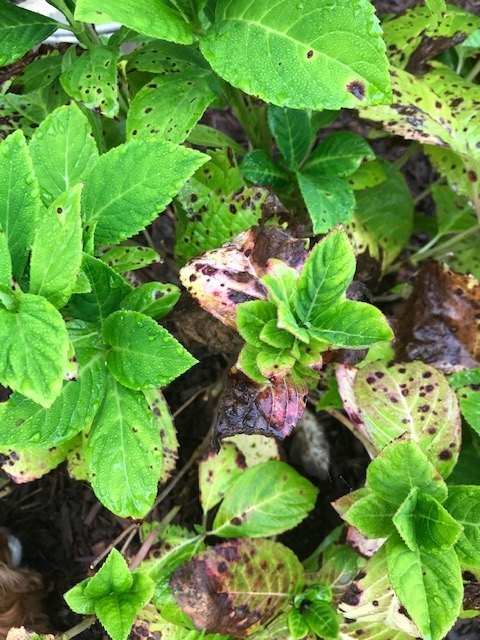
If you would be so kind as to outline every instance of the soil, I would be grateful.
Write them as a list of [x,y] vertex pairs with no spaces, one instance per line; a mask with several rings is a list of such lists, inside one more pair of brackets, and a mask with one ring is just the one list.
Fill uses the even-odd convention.
[[[70,480],[65,467],[61,466],[40,480],[24,485],[11,486],[11,493],[0,501],[0,526],[8,527],[22,542],[24,549],[24,564],[40,572],[44,578],[47,591],[45,606],[55,629],[61,631],[70,628],[81,619],[66,606],[62,596],[69,588],[92,573],[91,565],[132,522],[115,516],[102,507],[87,484]],[[185,298],[180,302],[167,325],[201,362],[196,367],[172,384],[166,391],[167,399],[176,418],[180,447],[178,470],[184,466],[204,439],[214,419],[216,404],[215,384],[222,380],[232,358],[235,344],[220,324],[212,320]],[[362,485],[368,460],[366,453],[354,437],[325,413],[319,417],[330,447],[331,458],[328,478],[322,481],[312,479],[320,488],[317,507],[300,526],[280,538],[303,558],[307,557],[327,534],[341,522],[330,505],[332,500]],[[177,503],[183,507],[176,522],[189,527],[201,520],[197,483],[196,464],[191,469],[164,502],[153,511],[148,519],[160,519]],[[167,258],[163,265],[144,271],[143,278],[176,282],[176,267],[168,255],[171,249],[172,231],[171,219],[166,215],[150,228],[151,237]],[[414,194],[422,192],[435,176],[425,157],[418,155],[410,159],[405,168],[407,178]],[[448,640],[478,640],[480,636],[480,621],[468,620],[459,622],[447,636]],[[208,121],[241,141],[242,134],[230,113],[216,111],[208,115]],[[399,12],[420,2],[409,0],[375,0],[380,15],[391,12]],[[392,159],[405,152],[405,143],[398,138],[378,142],[378,151]],[[456,4],[480,15],[480,0],[457,0]],[[81,636],[85,640],[98,640],[105,636],[97,624]],[[342,126],[358,129],[358,121],[348,114],[342,120]],[[127,555],[133,555],[138,548],[138,539],[134,537],[126,550]],[[288,461],[290,443],[287,439],[284,446],[285,457]],[[422,203],[427,214],[431,203],[427,199]]]

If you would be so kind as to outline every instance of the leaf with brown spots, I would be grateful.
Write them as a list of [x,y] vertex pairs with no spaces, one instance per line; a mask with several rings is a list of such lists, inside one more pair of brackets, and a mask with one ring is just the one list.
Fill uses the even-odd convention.
[[269,540],[255,540],[244,539],[230,541],[213,547],[175,571],[170,582],[176,600],[184,612],[191,617],[196,627],[210,633],[224,633],[239,638],[246,637],[273,618],[285,605],[287,599],[303,579],[304,572],[302,566],[292,551],[280,544]]
[[242,473],[246,468],[245,458],[238,448],[231,442],[223,442],[220,447],[218,453],[212,450],[208,451],[203,457],[199,465],[199,478],[200,500],[205,513],[218,504],[223,498],[228,489]]
[[345,400],[345,408],[353,423],[359,427],[362,434],[373,446],[378,453],[394,439],[405,436],[416,442],[438,470],[446,477],[450,474],[457,461],[461,439],[461,424],[458,403],[454,393],[444,376],[434,368],[419,361],[388,366],[380,363],[372,363],[357,371],[354,376],[351,368],[341,365],[337,369],[340,394]]
[[480,353],[479,326],[478,316],[480,312],[480,284],[473,276],[465,276],[451,271],[435,262],[426,262],[420,269],[411,295],[397,319],[397,356],[404,360],[421,360],[449,373],[458,370],[475,367]]
[[217,442],[224,438],[241,433],[246,434],[259,434],[277,438],[282,440],[290,434],[303,413],[306,405],[307,385],[293,380],[290,376],[263,385],[256,383],[238,371],[231,371],[228,376],[225,390],[219,404],[217,421],[215,426],[214,439]]

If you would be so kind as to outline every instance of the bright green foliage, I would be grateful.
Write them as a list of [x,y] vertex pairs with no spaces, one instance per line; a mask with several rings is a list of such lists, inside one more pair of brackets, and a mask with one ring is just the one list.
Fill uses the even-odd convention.
[[[86,177],[82,200],[82,214],[86,224],[93,225],[96,221],[95,240],[97,244],[116,243],[135,234],[155,218],[164,209],[187,179],[207,160],[206,156],[195,151],[157,140],[138,140],[129,142],[113,149],[100,157]],[[131,204],[134,200],[136,206],[132,209]]]
[[35,172],[38,178],[42,197],[45,203],[49,204],[60,195],[82,179],[98,156],[98,150],[92,135],[91,128],[87,118],[75,104],[58,108],[48,116],[35,131],[29,146]]
[[320,601],[314,601],[309,605],[304,617],[311,630],[318,636],[327,640],[335,640],[338,638],[339,628],[339,617],[334,608],[329,603]]
[[305,111],[278,107],[270,105],[268,111],[268,120],[270,129],[288,168],[293,169],[301,165],[308,153],[313,135],[309,114]]
[[310,632],[326,640],[337,640],[339,632],[339,617],[331,603],[332,597],[332,590],[328,586],[321,584],[316,584],[309,587],[302,593],[296,596],[294,600],[294,607],[289,611],[288,618],[288,626],[292,640],[301,640]]
[[152,37],[184,44],[191,44],[193,40],[193,33],[191,27],[183,18],[179,12],[170,8],[163,2],[152,3],[148,0],[122,0],[121,5],[115,0],[104,0],[100,11],[96,0],[79,0],[76,5],[75,19],[98,24],[102,24],[110,22],[118,22],[136,31]]
[[241,474],[245,471],[246,465],[244,457],[234,443],[230,442],[223,442],[217,455],[213,452],[208,452],[201,461],[199,467],[199,481],[200,499],[204,512],[208,511],[218,504],[223,498],[225,493]]
[[334,175],[324,175],[307,170],[297,175],[300,190],[311,219],[314,234],[325,233],[338,224],[347,224],[351,219],[355,206],[355,198],[352,190],[344,180]]
[[153,263],[158,262],[159,258],[158,254],[155,250],[145,246],[132,244],[131,245],[125,244],[108,249],[100,254],[99,258],[118,273],[124,273],[135,270],[144,268]]
[[139,312],[156,320],[158,320],[168,314],[180,298],[180,290],[175,285],[165,284],[157,282],[148,282],[132,290],[123,300],[120,306],[121,308]]
[[117,65],[118,52],[107,48],[97,47],[84,52],[81,56],[74,60],[72,65],[65,70],[59,78],[66,93],[89,108],[98,110],[105,117],[114,118],[118,113],[119,109],[118,100]]
[[40,219],[33,242],[31,256],[29,292],[42,296],[57,308],[63,307],[69,299],[75,288],[82,261],[82,234],[80,209],[81,185],[77,185],[56,199]]
[[447,185],[434,185],[432,188],[432,196],[435,202],[438,228],[436,237],[440,238],[446,235],[466,231],[475,225],[477,220],[473,209],[467,198],[459,195]]
[[198,51],[194,48],[160,40],[154,40],[144,44],[133,51],[128,57],[127,67],[128,71],[137,71],[146,72],[161,76],[167,75],[171,76],[182,73],[185,71],[192,72],[200,68],[204,71],[208,69],[208,65],[205,60]]
[[294,527],[305,518],[310,510],[314,507],[317,491],[311,483],[296,472],[293,468],[282,462],[272,461],[259,464],[246,470],[227,490],[213,524],[214,534],[221,537],[258,537],[274,535]]
[[288,615],[288,627],[290,635],[293,640],[302,640],[308,634],[309,630],[309,626],[303,615],[301,613],[297,608],[292,608]]
[[457,392],[459,400],[461,413],[468,423],[476,432],[480,434],[480,392],[477,390],[469,388],[462,388]]
[[19,131],[11,135],[0,144],[0,174],[2,178],[0,182],[0,227],[6,235],[11,258],[13,275],[18,281],[22,277],[28,258],[28,252],[32,244],[37,224],[42,208],[37,179],[33,170],[32,161],[29,153],[24,134]]
[[143,518],[151,507],[156,495],[158,481],[162,472],[162,453],[160,435],[153,416],[142,393],[125,388],[110,376],[103,402],[95,418],[89,435],[86,455],[90,481],[97,496],[106,507],[121,517]]
[[262,150],[254,150],[247,154],[242,162],[241,167],[242,173],[246,179],[253,183],[269,186],[273,188],[281,188],[287,185],[289,178],[288,173],[277,164]]
[[331,135],[319,143],[314,151],[305,165],[305,170],[310,170],[316,173],[332,175],[344,177],[349,176],[355,172],[363,162],[374,159],[375,157],[370,147],[362,137],[348,131],[341,131]]
[[455,549],[459,558],[462,569],[480,570],[480,486],[464,486],[460,485],[449,488],[449,494],[444,506],[455,520],[463,526],[463,530],[455,546]]
[[144,390],[144,394],[157,426],[161,439],[163,454],[163,470],[160,478],[160,482],[166,481],[173,473],[176,467],[178,455],[179,444],[173,418],[171,414],[167,403],[160,389]]
[[463,588],[459,561],[453,548],[433,554],[428,554],[419,550],[411,551],[397,533],[386,542],[389,575],[395,592],[418,628],[423,638],[427,640],[441,640],[454,623],[460,611],[463,597]]
[[37,13],[32,12],[16,6],[7,0],[0,0],[0,67],[7,65],[19,59],[34,46],[40,43],[54,32],[57,28],[56,22]]
[[[353,5],[350,1],[342,0],[332,5],[328,0],[309,0],[299,3],[282,0],[273,7],[265,0],[253,4],[247,0],[222,0],[216,4],[215,22],[201,43],[201,51],[216,72],[234,86],[274,104],[295,109],[337,109],[341,107],[355,108],[362,104],[380,104],[389,101],[390,92],[385,51],[378,22],[371,4],[366,0],[360,0]],[[362,50],[361,61],[353,52]],[[319,33],[318,24],[323,27]]]
[[147,138],[153,135],[173,143],[180,143],[185,140],[206,109],[216,96],[210,86],[213,77],[211,72],[206,69],[197,68],[173,75],[159,75],[141,89],[136,95],[129,110],[127,121],[127,133],[130,139]]
[[120,310],[110,315],[105,322],[103,328],[103,336],[106,344],[109,348],[107,355],[107,365],[117,380],[127,387],[136,390],[165,386],[191,367],[197,362],[168,331],[159,325],[152,319],[136,311],[128,310]]
[[67,368],[69,342],[66,327],[60,314],[47,300],[39,296],[19,292],[0,295],[1,306],[0,310],[0,353],[6,354],[10,357],[0,359],[0,383],[22,394],[45,407],[49,407],[61,391],[63,378]]
[[64,596],[67,603],[75,612],[85,614],[95,614],[98,618],[107,632],[113,640],[126,640],[129,634],[136,616],[140,610],[151,599],[154,588],[154,582],[148,577],[138,573],[131,574],[124,557],[114,548],[96,575],[81,582],[68,591]]
[[7,288],[11,286],[12,276],[12,266],[11,259],[8,246],[8,242],[7,237],[4,231],[0,229],[0,285],[4,285]]

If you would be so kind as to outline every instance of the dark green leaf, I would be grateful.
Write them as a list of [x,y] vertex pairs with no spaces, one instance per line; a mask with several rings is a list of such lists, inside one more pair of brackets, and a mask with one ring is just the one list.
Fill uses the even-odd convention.
[[326,602],[314,601],[308,607],[304,615],[304,617],[310,628],[318,636],[327,640],[335,640],[338,638],[339,630],[339,625],[340,619],[332,605]]
[[348,131],[340,131],[330,135],[319,144],[314,151],[305,165],[304,170],[310,173],[320,173],[343,177],[352,175],[360,166],[364,162],[368,160],[374,160],[375,155],[366,141],[360,136]]
[[355,195],[345,180],[334,175],[325,175],[317,174],[312,170],[305,171],[297,174],[298,183],[310,217],[312,221],[313,233],[318,234],[326,233],[339,224],[348,224],[353,216],[355,205]]
[[297,168],[303,161],[309,149],[312,136],[311,124],[309,115],[306,111],[277,107],[273,105],[269,105],[268,112],[268,121],[270,129],[287,166],[291,169]]
[[267,155],[265,151],[261,150],[253,150],[245,156],[241,164],[241,170],[244,178],[253,183],[279,188],[286,186],[288,183],[289,177],[287,173]]

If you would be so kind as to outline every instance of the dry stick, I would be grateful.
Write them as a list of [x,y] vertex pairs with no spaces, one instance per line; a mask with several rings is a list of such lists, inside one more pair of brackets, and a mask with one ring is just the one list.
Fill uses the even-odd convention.
[[90,569],[94,569],[105,556],[121,541],[133,530],[136,532],[139,528],[139,524],[134,523],[128,527],[117,536],[108,546],[90,565]]
[[59,634],[55,636],[55,640],[68,640],[78,635],[92,626],[96,622],[97,618],[94,614],[85,618],[79,623],[67,631]]
[[183,403],[172,415],[173,418],[175,418],[191,404],[196,398],[213,386],[214,385],[210,384],[204,387],[203,387],[198,390]]
[[124,556],[132,540],[137,533],[138,531],[138,525],[137,528],[133,529],[132,530],[128,536],[122,547],[120,551]]
[[153,545],[157,536],[177,515],[181,508],[180,506],[175,506],[170,511],[154,529],[150,533],[135,556],[129,564],[130,571],[134,571],[145,558]]

